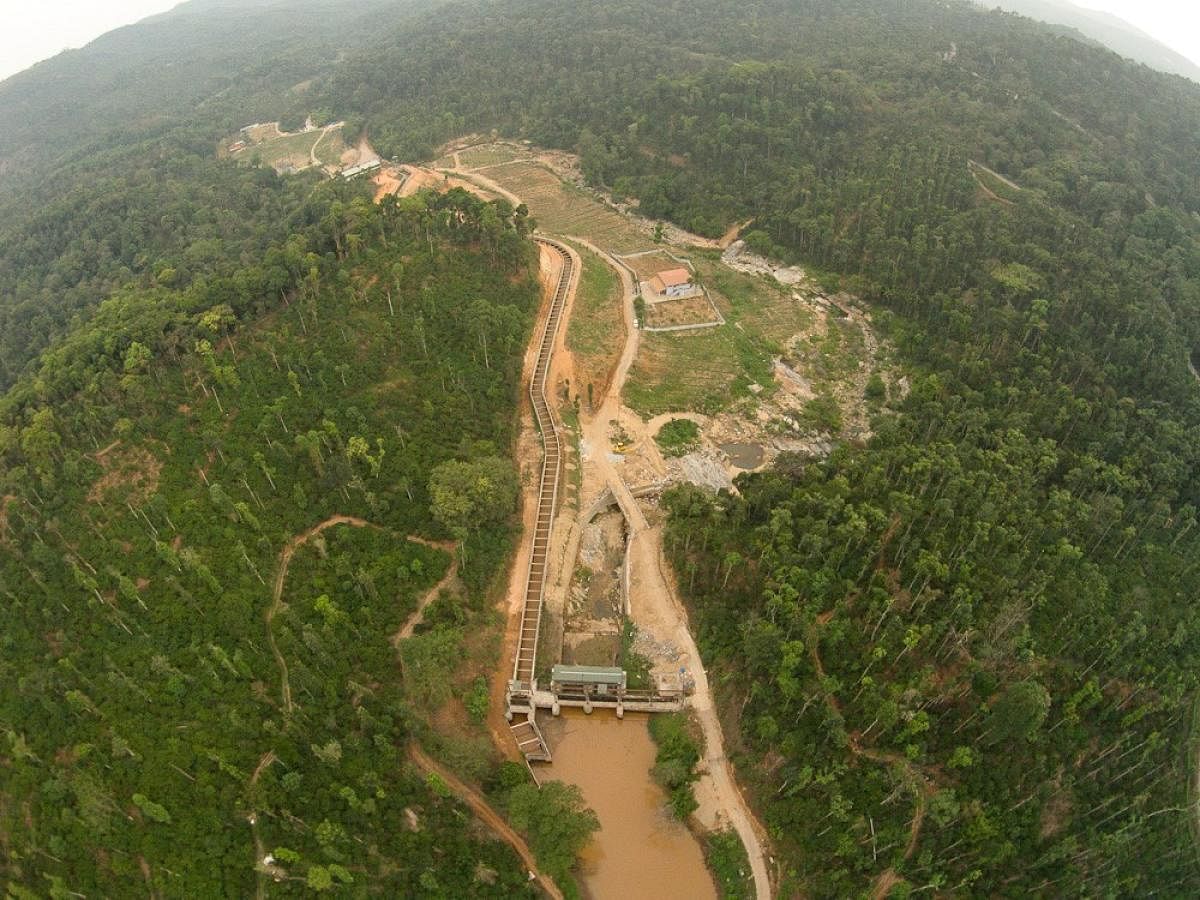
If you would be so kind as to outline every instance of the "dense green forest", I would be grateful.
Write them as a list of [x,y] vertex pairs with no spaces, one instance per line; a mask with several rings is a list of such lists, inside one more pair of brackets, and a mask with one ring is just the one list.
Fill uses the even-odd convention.
[[[535,2],[491,12],[466,8],[335,74],[334,94],[409,153],[414,141],[483,125],[578,149],[593,183],[639,200],[642,210],[713,236],[736,218],[755,216],[752,247],[838,273],[874,307],[913,373],[913,390],[865,447],[843,447],[824,463],[796,461],[715,502],[688,490],[672,498],[672,556],[695,605],[704,652],[720,670],[748,777],[793,874],[787,887],[825,896],[854,895],[895,875],[894,892],[926,889],[1013,895],[1191,894],[1200,882],[1189,788],[1200,622],[1190,603],[1198,592],[1197,382],[1189,370],[1200,300],[1200,90],[1181,79],[1161,76],[1010,17],[951,4],[743,4],[594,4],[582,10]],[[454,42],[472,46],[468,73],[450,82],[437,69]],[[398,47],[411,62],[403,71],[381,64]]]
[[[488,467],[507,450],[516,360],[533,297],[511,213],[457,197],[371,212],[359,188],[236,168],[213,158],[217,138],[246,121],[324,110],[369,133],[383,155],[422,158],[459,133],[490,130],[580,152],[589,180],[706,236],[753,216],[752,247],[835,274],[870,305],[910,373],[911,392],[891,398],[869,442],[741,480],[737,496],[678,491],[671,498],[670,550],[717,684],[737,758],[789,873],[785,890],[851,896],[895,875],[894,890],[1025,896],[1189,896],[1200,890],[1194,800],[1200,577],[1197,379],[1188,367],[1200,336],[1200,89],[1009,14],[930,0],[448,2],[427,18],[412,4],[382,5],[369,33],[333,30],[317,54],[299,35],[236,65],[177,107],[150,93],[137,102],[163,113],[127,130],[93,125],[119,106],[102,92],[87,99],[65,152],[47,158],[33,134],[0,154],[0,388],[0,447],[5,631],[3,808],[8,875],[37,888],[113,893],[141,879],[140,854],[165,892],[245,893],[252,840],[234,814],[258,810],[263,841],[300,857],[280,865],[321,878],[432,878],[449,896],[479,889],[443,858],[405,844],[451,834],[451,816],[389,760],[406,727],[385,648],[346,635],[384,635],[404,614],[373,599],[384,589],[411,604],[447,561],[403,536],[434,533],[463,540],[472,590],[480,591],[504,553],[504,540],[430,517],[428,477],[446,459]],[[282,541],[334,512],[362,516],[392,537],[334,529],[328,557],[301,549],[295,563],[322,592],[293,598],[270,631],[290,666],[295,712],[288,717],[262,618]],[[423,832],[376,830],[385,803],[444,817]],[[0,86],[0,97],[40,90],[37,70]],[[407,565],[403,584],[368,564],[378,553]],[[485,867],[511,873],[496,846],[470,846]],[[268,749],[280,757],[249,790],[246,781]],[[468,321],[454,311],[482,300]]]
[[[276,862],[257,877],[282,879],[273,892],[299,893],[341,884],[390,895],[513,896],[527,892],[520,864],[505,845],[474,836],[454,802],[429,790],[402,762],[413,712],[439,671],[428,659],[455,656],[509,547],[514,496],[450,535],[428,493],[442,468],[481,465],[511,443],[520,361],[538,295],[520,217],[460,193],[382,205],[323,197],[324,220],[268,249],[261,263],[179,289],[130,287],[118,292],[0,401],[0,589],[6,612],[2,658],[0,820],[4,879],[17,896],[99,895],[246,896],[254,891],[254,861],[270,853]],[[430,616],[426,630],[405,642],[402,668],[389,639],[450,562],[447,552],[409,537],[456,538],[467,605]],[[296,547],[285,581],[281,550],[296,536],[334,515],[363,520],[331,527]]]

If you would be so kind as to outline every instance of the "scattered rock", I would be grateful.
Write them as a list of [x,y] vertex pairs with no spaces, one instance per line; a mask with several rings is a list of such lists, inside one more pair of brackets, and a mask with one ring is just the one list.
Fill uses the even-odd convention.
[[579,556],[580,562],[593,570],[597,570],[602,564],[605,553],[605,537],[603,529],[598,521],[594,520],[582,529],[580,539]]
[[814,458],[822,458],[827,456],[832,452],[833,443],[830,439],[811,437],[803,439],[796,439],[778,438],[772,442],[775,449],[781,452],[790,452]]
[[673,662],[679,659],[682,654],[678,647],[673,643],[667,640],[657,641],[647,632],[639,630],[633,642],[632,647],[635,652],[654,662]]
[[781,359],[775,359],[773,371],[777,381],[784,389],[805,399],[810,399],[816,396],[815,392],[810,382],[793,368]]
[[790,286],[804,283],[808,277],[802,268],[793,266],[776,266],[764,257],[747,252],[745,242],[737,239],[722,255],[722,262],[730,268],[746,274],[771,276],[781,284]]
[[710,453],[702,452],[692,452],[676,460],[682,479],[698,486],[715,492],[733,489],[732,481],[723,462]]
[[421,827],[418,815],[411,807],[407,807],[403,810],[405,817],[407,829],[413,832],[419,832]]

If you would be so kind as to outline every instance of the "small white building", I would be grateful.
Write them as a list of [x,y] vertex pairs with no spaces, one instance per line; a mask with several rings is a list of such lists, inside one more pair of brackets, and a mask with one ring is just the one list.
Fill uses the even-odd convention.
[[350,179],[360,174],[380,168],[381,162],[378,158],[346,168],[342,172],[342,177],[346,179]]
[[690,271],[683,267],[676,268],[659,272],[650,279],[649,286],[655,293],[668,298],[686,297],[692,295],[695,290]]

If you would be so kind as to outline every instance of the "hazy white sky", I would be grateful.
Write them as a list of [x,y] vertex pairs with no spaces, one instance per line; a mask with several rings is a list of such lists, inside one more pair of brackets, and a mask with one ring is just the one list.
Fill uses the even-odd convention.
[[0,0],[0,80],[58,53],[63,49],[81,47],[102,34],[146,17],[170,9],[181,0],[32,0]]
[[[27,0],[0,0],[0,80],[68,47],[79,47],[110,30],[173,7],[178,0]],[[1200,3],[1195,0],[1073,0],[1079,5],[1111,12],[1130,22],[1200,65]]]
[[1109,12],[1127,21],[1188,58],[1200,66],[1200,3],[1195,0],[1070,0],[1078,6]]

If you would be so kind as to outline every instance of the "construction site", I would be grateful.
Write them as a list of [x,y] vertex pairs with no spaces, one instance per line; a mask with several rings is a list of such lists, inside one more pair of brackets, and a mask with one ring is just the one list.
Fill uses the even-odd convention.
[[[546,394],[555,347],[568,298],[575,287],[576,264],[567,246],[547,238],[537,238],[542,247],[560,258],[560,273],[537,346],[537,356],[529,393],[536,425],[541,436],[543,456],[537,496],[537,515],[528,560],[518,642],[506,696],[506,715],[519,749],[528,761],[549,762],[553,756],[537,723],[537,710],[548,710],[557,717],[563,707],[579,707],[589,714],[595,709],[611,709],[622,718],[626,709],[641,712],[680,711],[686,687],[686,671],[674,676],[655,675],[649,687],[631,690],[625,670],[612,666],[554,664],[548,680],[539,685],[537,662],[551,561],[552,539],[563,470],[563,443],[559,419]],[[620,505],[610,492],[607,496]]]
[[[508,628],[493,693],[504,716],[491,733],[528,766],[535,780],[564,779],[580,786],[589,805],[602,811],[595,860],[585,868],[584,883],[594,895],[639,895],[628,870],[650,871],[666,858],[694,860],[694,874],[661,896],[714,896],[695,837],[688,829],[670,829],[660,814],[664,799],[650,776],[654,749],[644,722],[657,714],[683,712],[703,742],[691,826],[698,833],[735,832],[748,854],[747,884],[760,899],[773,895],[767,840],[737,787],[708,679],[663,548],[665,520],[659,496],[674,483],[689,482],[711,491],[736,490],[736,475],[769,467],[781,453],[824,456],[835,442],[867,434],[866,383],[883,372],[896,395],[906,387],[887,370],[888,350],[874,336],[868,315],[850,296],[830,296],[800,270],[779,268],[746,251],[735,227],[718,242],[645,220],[601,195],[584,191],[575,158],[514,143],[466,141],[452,146],[433,164],[385,167],[375,175],[376,196],[463,188],[485,199],[526,205],[537,222],[544,304],[525,362],[529,404],[517,456],[523,488],[525,536],[512,571],[505,607]],[[627,805],[604,814],[609,797],[638,795],[661,797],[640,811]],[[599,753],[602,746],[651,759],[614,768]]]

